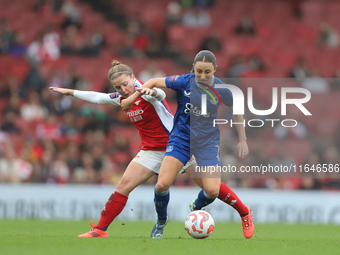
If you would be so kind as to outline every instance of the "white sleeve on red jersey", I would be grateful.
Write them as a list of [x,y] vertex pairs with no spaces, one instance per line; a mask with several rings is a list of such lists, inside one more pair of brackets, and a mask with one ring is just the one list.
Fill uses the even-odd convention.
[[[152,96],[144,95],[141,97],[147,101],[151,102],[160,101],[164,100],[166,96],[165,92],[161,89],[157,88],[152,88],[157,91],[157,95],[156,96]],[[134,81],[134,85],[136,88],[140,88],[143,84],[141,81],[135,78]]]
[[118,106],[120,105],[120,99],[121,95],[118,93],[117,92],[113,93],[103,93],[91,91],[85,91],[75,90],[73,95],[74,97],[90,103],[97,104],[101,105],[110,104]]

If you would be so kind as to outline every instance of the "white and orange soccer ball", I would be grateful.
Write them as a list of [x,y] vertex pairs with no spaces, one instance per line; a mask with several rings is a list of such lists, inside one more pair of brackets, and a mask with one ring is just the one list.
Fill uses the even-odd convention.
[[190,213],[187,217],[185,221],[185,228],[189,235],[194,238],[197,239],[202,239],[206,238],[211,235],[213,231],[215,226],[214,221],[211,215],[205,211],[199,210]]

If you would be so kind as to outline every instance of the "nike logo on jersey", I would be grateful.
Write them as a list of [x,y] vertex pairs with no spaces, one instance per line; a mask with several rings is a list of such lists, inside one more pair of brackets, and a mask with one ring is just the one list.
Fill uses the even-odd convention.
[[140,104],[141,100],[139,100],[134,103],[138,106]]
[[184,96],[189,97],[190,97],[191,93],[192,92],[188,92],[184,90]]

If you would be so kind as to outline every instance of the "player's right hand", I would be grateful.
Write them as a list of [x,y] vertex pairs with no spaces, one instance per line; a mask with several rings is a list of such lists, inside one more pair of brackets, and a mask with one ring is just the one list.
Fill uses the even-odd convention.
[[130,110],[133,104],[133,102],[131,102],[129,98],[127,98],[122,100],[121,101],[121,109],[126,112]]
[[73,90],[64,88],[53,87],[49,87],[49,90],[54,90],[52,91],[57,92],[64,95],[71,95],[72,97],[73,93]]

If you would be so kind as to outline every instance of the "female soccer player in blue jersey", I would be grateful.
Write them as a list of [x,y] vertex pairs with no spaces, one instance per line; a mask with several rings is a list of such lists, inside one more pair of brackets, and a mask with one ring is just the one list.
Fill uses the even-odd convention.
[[[213,128],[213,120],[217,118],[217,111],[222,102],[232,109],[233,103],[233,97],[229,89],[223,88],[215,88],[215,84],[222,84],[224,83],[214,76],[216,69],[216,59],[213,53],[204,49],[198,53],[194,60],[192,73],[181,76],[177,75],[164,78],[157,78],[147,81],[134,95],[122,102],[123,110],[128,110],[132,102],[142,94],[149,95],[153,87],[164,88],[170,88],[176,91],[178,105],[174,120],[174,125],[170,135],[164,159],[161,166],[157,183],[155,187],[155,203],[157,211],[166,211],[169,198],[167,194],[170,187],[178,173],[194,154],[198,167],[209,167],[211,170],[220,165],[220,153],[219,149],[220,141],[220,133],[217,125]],[[251,239],[254,231],[254,225],[251,212],[249,206],[243,204],[233,191],[226,185],[222,183],[220,175],[218,178],[192,178],[198,185],[203,188],[199,193],[197,198],[190,205],[191,210],[198,210],[212,203],[217,197],[228,204],[235,208],[241,216],[244,236]],[[240,157],[243,158],[248,155],[248,149],[246,138],[245,129],[243,125],[237,125],[239,137],[239,143],[237,147]],[[214,99],[208,101],[205,112],[201,107],[201,96],[205,94],[207,98],[214,97]],[[243,115],[234,115],[235,122],[243,123]]]

